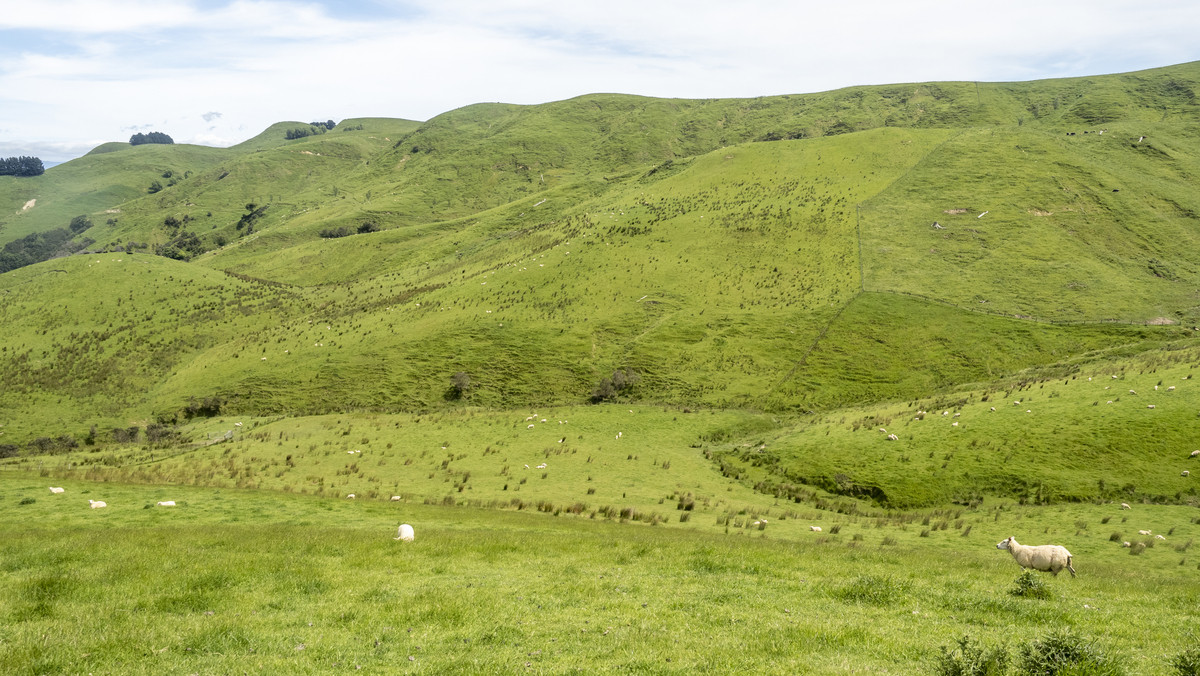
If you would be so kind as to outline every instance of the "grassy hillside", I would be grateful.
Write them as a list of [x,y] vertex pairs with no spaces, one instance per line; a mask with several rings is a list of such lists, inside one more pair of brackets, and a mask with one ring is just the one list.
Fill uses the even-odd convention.
[[[123,148],[112,150],[102,146],[103,152],[95,152],[56,166],[40,176],[24,178],[4,176],[0,178],[0,245],[36,232],[66,227],[73,217],[86,214],[98,225],[108,220],[121,217],[121,205],[147,194],[148,187],[156,181],[165,186],[173,179],[180,180],[212,166],[228,153],[222,149],[181,144],[175,145],[146,144],[135,146],[120,144]],[[90,231],[84,235],[96,239]],[[163,176],[169,171],[172,177]]]
[[[1195,639],[1196,439],[1200,240],[1196,236],[1200,63],[1129,74],[1027,83],[919,83],[741,100],[673,100],[602,94],[535,106],[481,103],[421,123],[381,118],[346,120],[328,132],[287,140],[304,123],[282,122],[232,149],[107,144],[36,179],[0,179],[0,245],[90,215],[90,251],[0,273],[0,654],[3,673],[124,672],[452,672],[959,673],[972,654],[1008,656],[1008,673],[1034,673],[1037,656],[1063,668],[1071,651],[1091,659],[1071,673],[1171,674],[1200,661]],[[1024,576],[995,542],[1008,537],[1069,547],[1079,577]],[[392,540],[400,522],[416,526],[416,543]]]
[[[108,253],[54,260],[2,275],[0,404],[7,442],[23,449],[38,439],[111,441],[113,429],[186,421],[200,401],[218,402],[222,414],[251,416],[479,410],[501,411],[585,405],[616,370],[637,375],[618,399],[643,404],[809,416],[964,395],[1033,373],[1074,373],[1085,365],[1186,348],[1197,320],[1195,205],[1197,63],[1131,74],[1029,83],[933,83],[854,88],[816,94],[732,100],[672,100],[597,94],[538,106],[483,104],[449,112],[424,123],[374,118],[348,120],[322,134],[286,140],[302,123],[282,121],[245,143],[226,149],[112,144],[38,178],[61,183],[57,196],[3,222],[6,234],[62,225],[49,215],[92,205],[94,226],[83,234]],[[921,504],[979,489],[982,479],[934,496],[903,497]],[[895,502],[903,495],[881,480],[864,481]],[[826,488],[837,467],[804,475]],[[455,392],[455,373],[470,385]]]

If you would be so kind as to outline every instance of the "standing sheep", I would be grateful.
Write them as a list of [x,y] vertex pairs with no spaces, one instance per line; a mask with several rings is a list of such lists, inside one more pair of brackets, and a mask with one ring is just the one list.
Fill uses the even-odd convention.
[[401,524],[398,529],[396,540],[401,540],[406,542],[410,542],[414,541],[415,535],[413,527],[408,524]]
[[999,549],[1008,549],[1020,567],[1049,572],[1056,576],[1065,567],[1074,578],[1076,574],[1072,566],[1072,556],[1066,548],[1058,545],[1025,546],[1020,544],[1011,536],[995,545]]

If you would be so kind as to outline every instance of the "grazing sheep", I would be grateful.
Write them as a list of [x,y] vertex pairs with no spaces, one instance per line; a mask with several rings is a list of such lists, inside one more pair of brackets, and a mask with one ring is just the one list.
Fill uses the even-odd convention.
[[1151,530],[1140,530],[1138,531],[1140,535],[1149,535],[1153,534]]
[[393,539],[408,542],[414,541],[415,535],[413,527],[408,524],[401,524],[398,529],[397,537]]
[[1189,457],[1194,458],[1200,456],[1200,450],[1195,450],[1190,453]]
[[1130,505],[1127,503],[1121,503],[1121,509],[1123,510],[1127,510],[1131,509]]
[[90,507],[92,509],[104,508],[108,505],[103,501],[95,501],[89,499]]
[[813,532],[822,532],[822,528],[819,526],[810,526],[810,530]]
[[160,501],[155,504],[161,507],[172,507],[176,506],[175,501]]
[[346,496],[348,500],[349,499],[355,499],[356,497],[356,495],[352,493]]
[[1189,470],[1185,470],[1181,472],[1181,476],[1183,477],[1187,477],[1190,475],[1190,471]]
[[1052,573],[1055,577],[1065,567],[1074,578],[1076,574],[1072,566],[1072,556],[1066,548],[1058,545],[1025,546],[1020,544],[1011,536],[995,545],[999,549],[1007,549],[1021,567]]
[[401,501],[402,497],[398,495],[394,495],[389,499],[392,501]]
[[1165,541],[1166,538],[1160,534],[1159,535],[1155,535],[1154,538]]
[[889,434],[886,439],[893,441],[898,440],[898,436],[894,434]]
[[1130,542],[1126,541],[1122,541],[1122,547],[1126,548],[1130,548],[1132,546]]
[[55,494],[64,493],[64,488],[60,487],[49,487],[50,491]]

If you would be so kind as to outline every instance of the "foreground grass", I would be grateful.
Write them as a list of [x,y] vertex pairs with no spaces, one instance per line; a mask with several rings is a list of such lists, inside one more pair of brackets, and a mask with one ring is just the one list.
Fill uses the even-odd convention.
[[[966,633],[989,644],[1026,641],[1057,627],[1094,639],[1107,654],[1123,659],[1132,674],[1167,673],[1167,659],[1185,649],[1198,598],[1195,569],[1162,544],[1140,555],[1076,553],[1080,578],[1045,578],[1050,600],[1023,599],[1007,594],[1018,569],[995,549],[986,527],[952,547],[931,547],[913,531],[889,528],[893,543],[884,545],[870,527],[821,538],[775,538],[770,531],[730,536],[583,518],[280,494],[265,491],[65,482],[66,494],[51,496],[42,477],[0,476],[0,607],[4,608],[0,671],[7,673],[114,672],[140,674],[252,671],[264,673],[393,673],[602,672],[928,673],[939,649]],[[991,530],[1010,529],[1020,519],[1027,529],[1065,517],[1052,507],[1005,514]],[[1149,508],[1143,519],[1184,522],[1186,507]],[[405,545],[391,539],[400,521],[416,525],[417,542]],[[87,510],[87,497],[108,501],[106,510]],[[151,507],[162,498],[179,502],[175,509]]]

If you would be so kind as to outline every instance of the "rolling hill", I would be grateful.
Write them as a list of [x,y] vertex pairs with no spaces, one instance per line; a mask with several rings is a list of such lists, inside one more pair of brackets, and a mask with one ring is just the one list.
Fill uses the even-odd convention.
[[[74,216],[88,215],[85,251],[0,274],[0,410],[10,456],[121,447],[116,430],[169,428],[195,442],[207,416],[401,415],[584,406],[601,398],[632,406],[734,411],[749,421],[720,434],[697,429],[685,434],[719,466],[768,492],[796,483],[896,506],[926,505],[994,492],[1032,500],[1111,498],[1114,485],[1153,500],[1185,501],[1195,494],[1148,469],[1167,448],[1148,449],[1138,433],[1090,434],[1097,393],[1069,387],[1077,376],[1145,371],[1143,364],[1194,358],[1194,326],[1200,322],[1200,198],[1192,184],[1200,164],[1199,62],[1128,74],[1024,83],[919,83],[751,99],[685,100],[600,94],[533,106],[480,103],[419,122],[381,118],[345,120],[326,133],[287,140],[299,123],[283,122],[232,148],[108,144],[31,180],[0,177],[0,244],[66,226]],[[914,479],[906,466],[916,452],[903,439],[879,452],[853,422],[900,419],[927,407],[975,416],[985,397],[1055,382],[1058,453],[1108,458],[1064,476],[1043,457],[1050,440],[1036,434],[1007,446],[972,437],[1019,469],[983,472],[984,458],[944,434],[922,440],[935,454],[967,459],[937,491]],[[1165,437],[1172,447],[1186,442],[1188,393],[1181,386]],[[628,385],[604,390],[618,371]]]

